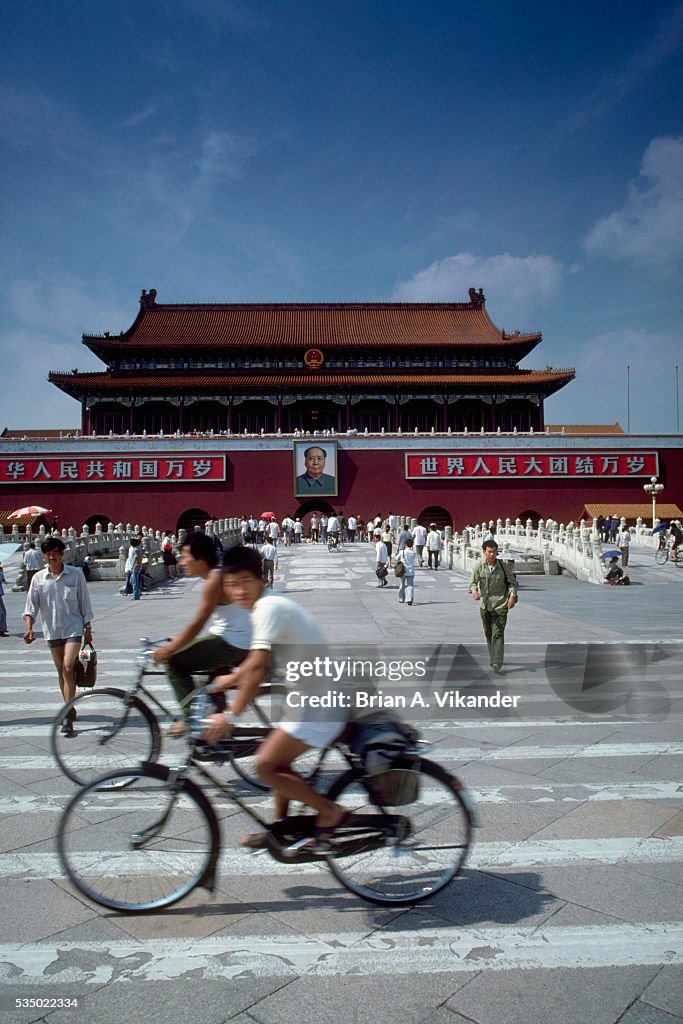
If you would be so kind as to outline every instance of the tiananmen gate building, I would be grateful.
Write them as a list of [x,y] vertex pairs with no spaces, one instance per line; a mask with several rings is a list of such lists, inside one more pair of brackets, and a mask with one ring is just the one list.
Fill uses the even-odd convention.
[[[81,429],[72,433],[5,431],[0,441],[0,507],[39,503],[56,511],[64,526],[96,521],[146,524],[174,529],[188,521],[259,513],[266,506],[280,516],[336,509],[365,518],[390,511],[462,526],[492,518],[540,517],[574,522],[591,506],[648,505],[641,486],[655,474],[666,487],[662,499],[681,503],[683,459],[681,437],[633,437],[616,428],[587,428],[584,433],[545,426],[544,401],[574,378],[574,369],[522,369],[519,365],[543,339],[540,333],[505,332],[490,320],[482,291],[470,290],[468,303],[423,303],[161,304],[154,290],[142,292],[139,311],[130,329],[119,334],[83,335],[83,342],[105,365],[101,372],[49,372],[50,381],[81,404]],[[325,471],[319,478],[308,473],[311,448]]]

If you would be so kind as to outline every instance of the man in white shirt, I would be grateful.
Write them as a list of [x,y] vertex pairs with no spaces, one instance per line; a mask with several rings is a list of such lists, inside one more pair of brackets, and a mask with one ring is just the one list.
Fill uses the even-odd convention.
[[412,529],[412,534],[415,546],[415,551],[417,555],[420,567],[423,563],[423,552],[427,534],[426,528],[422,524],[418,524]]
[[326,532],[328,539],[332,540],[334,546],[337,545],[339,534],[339,523],[337,518],[333,513],[328,519]]
[[[168,728],[169,736],[181,736],[186,730],[186,720],[189,715],[189,705],[185,702],[194,689],[192,674],[223,672],[243,661],[247,654],[251,638],[251,626],[248,616],[239,606],[230,603],[224,592],[222,574],[211,538],[199,530],[186,535],[180,550],[180,559],[185,576],[198,578],[204,581],[199,602],[190,621],[167,643],[156,648],[153,655],[154,663],[166,665],[166,672],[177,699],[183,709],[183,719],[178,719]],[[208,636],[197,638],[211,616],[212,620]]]
[[[92,609],[85,577],[80,569],[64,564],[63,557],[65,546],[61,539],[50,537],[42,543],[41,548],[48,566],[36,574],[29,590],[24,611],[25,630],[24,637],[25,644],[31,644],[35,639],[33,628],[36,617],[40,615],[43,629],[58,676],[60,688],[66,704],[76,696],[75,670],[82,640],[87,644],[92,642]],[[62,733],[73,735],[73,723],[76,716],[74,708],[62,726]]]
[[348,519],[347,525],[348,537],[349,542],[353,542],[355,541],[357,525],[357,520],[354,515],[350,515]]
[[[375,540],[376,558],[376,571],[382,569],[386,569],[387,564],[389,559],[388,550],[384,542],[380,531],[376,531],[374,535]],[[378,582],[378,587],[387,587],[386,574]]]
[[[250,653],[240,667],[231,675],[215,679],[211,688],[216,692],[236,687],[238,692],[232,699],[229,711],[211,716],[205,735],[208,742],[214,744],[229,735],[244,710],[257,694],[260,684],[271,675],[271,661],[289,666],[311,660],[311,653],[324,660],[327,645],[318,625],[309,613],[289,599],[279,595],[264,595],[261,560],[257,552],[241,547],[233,547],[226,553],[223,565],[224,583],[233,600],[251,613],[252,633]],[[275,800],[275,819],[286,817],[290,799],[299,801],[318,811],[314,842],[325,844],[346,818],[345,810],[318,792],[292,768],[292,762],[309,748],[323,748],[330,745],[345,727],[346,713],[337,709],[318,709],[302,714],[301,720],[280,722],[261,745],[256,756],[256,765],[260,778],[273,789]],[[330,692],[330,680],[309,675],[297,688],[305,694]],[[242,845],[257,848],[265,845],[265,834],[257,833],[244,838]]]
[[442,540],[441,535],[433,522],[430,526],[426,541],[428,556],[428,569],[438,570],[440,555],[442,548]]
[[36,550],[35,543],[31,542],[24,555],[23,562],[27,576],[27,590],[30,589],[31,582],[36,573],[43,568],[43,561],[42,554]]
[[261,554],[263,562],[263,576],[266,587],[273,588],[274,582],[274,571],[277,566],[277,550],[275,546],[272,542],[268,541],[261,547]]

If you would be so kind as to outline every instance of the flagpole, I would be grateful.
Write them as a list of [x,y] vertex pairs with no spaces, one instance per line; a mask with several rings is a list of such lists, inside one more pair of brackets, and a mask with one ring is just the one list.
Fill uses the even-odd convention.
[[630,365],[627,364],[627,433],[630,434]]

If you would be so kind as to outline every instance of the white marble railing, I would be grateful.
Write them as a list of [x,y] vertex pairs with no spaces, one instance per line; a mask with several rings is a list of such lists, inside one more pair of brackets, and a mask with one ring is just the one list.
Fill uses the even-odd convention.
[[[64,561],[68,564],[81,565],[88,556],[95,562],[91,579],[106,578],[125,579],[125,564],[131,537],[141,536],[142,542],[144,572],[154,580],[163,578],[166,574],[162,556],[163,533],[150,527],[109,523],[106,529],[98,523],[93,533],[84,525],[80,534],[73,528],[50,532],[43,527],[34,533],[30,528],[21,533],[16,525],[9,534],[0,529],[0,544],[16,544],[26,548],[32,541],[38,550],[48,536],[59,536],[65,545]],[[203,529],[209,535],[218,535],[224,547],[234,544],[240,537],[238,519],[221,519],[205,523]],[[26,587],[25,572],[19,571],[14,589],[20,590]],[[173,539],[175,545],[182,544],[187,532],[182,530]]]

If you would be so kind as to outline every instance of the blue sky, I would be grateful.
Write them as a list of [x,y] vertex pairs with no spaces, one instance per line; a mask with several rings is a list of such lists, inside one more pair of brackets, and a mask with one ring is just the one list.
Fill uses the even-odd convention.
[[534,368],[576,366],[577,380],[546,404],[548,422],[627,422],[626,365],[630,365],[632,432],[676,431],[675,364],[683,370],[681,295],[683,248],[683,3],[489,2],[476,9],[455,0],[289,0],[145,0],[34,1],[5,10],[0,68],[0,131],[3,220],[0,235],[1,366],[5,377],[0,427],[76,426],[80,407],[46,382],[48,369],[102,367],[81,345],[81,334],[127,330],[136,315],[141,288],[157,288],[159,302],[466,300],[469,286],[483,287],[492,321],[505,330],[541,330],[545,340],[523,364]]

